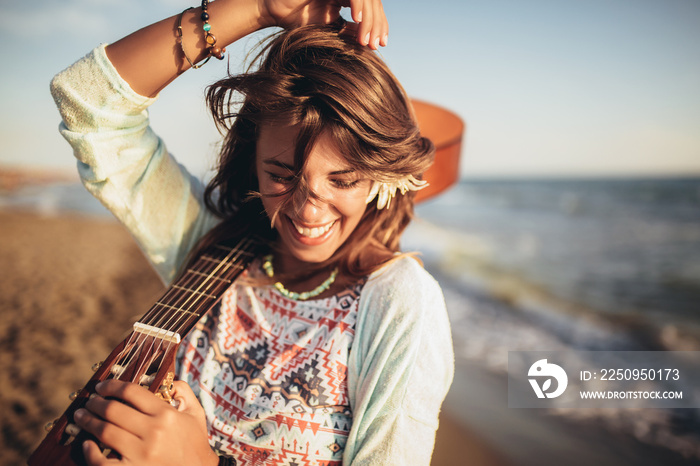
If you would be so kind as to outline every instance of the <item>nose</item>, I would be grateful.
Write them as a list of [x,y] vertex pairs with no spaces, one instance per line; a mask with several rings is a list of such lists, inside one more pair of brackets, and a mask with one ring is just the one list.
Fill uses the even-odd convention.
[[321,220],[327,208],[327,202],[321,193],[320,193],[307,183],[301,183],[293,193],[293,205],[295,213],[300,220],[311,223]]

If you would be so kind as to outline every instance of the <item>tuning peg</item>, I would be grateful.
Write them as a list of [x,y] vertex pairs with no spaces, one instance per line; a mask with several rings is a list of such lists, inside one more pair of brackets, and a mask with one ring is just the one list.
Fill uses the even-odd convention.
[[63,445],[66,446],[71,444],[75,439],[81,430],[76,424],[68,423],[64,429],[64,433],[69,437],[64,441]]
[[54,420],[49,422],[44,425],[44,428],[47,432],[51,431],[58,420],[58,418]]
[[76,436],[80,433],[80,429],[77,425],[70,423],[66,425],[65,429],[65,433],[71,436]]
[[72,392],[69,396],[70,401],[74,401],[79,395],[81,391],[82,390],[77,390],[73,392]]
[[152,384],[155,379],[155,375],[142,375],[139,381],[139,384],[148,388]]
[[96,372],[100,368],[104,361],[99,361],[101,362],[96,363],[91,366],[91,370],[94,372]]

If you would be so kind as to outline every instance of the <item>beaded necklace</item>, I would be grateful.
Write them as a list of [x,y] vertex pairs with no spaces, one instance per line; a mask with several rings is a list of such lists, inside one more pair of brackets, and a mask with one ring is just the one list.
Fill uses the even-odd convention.
[[[299,293],[288,290],[283,286],[281,282],[275,282],[274,285],[283,296],[295,300],[307,300],[317,296],[330,288],[330,287],[334,282],[338,273],[338,268],[336,267],[331,273],[329,277],[320,285],[311,291]],[[263,262],[262,266],[268,277],[273,278],[274,276],[274,272],[272,262],[274,255],[270,254],[263,257]]]

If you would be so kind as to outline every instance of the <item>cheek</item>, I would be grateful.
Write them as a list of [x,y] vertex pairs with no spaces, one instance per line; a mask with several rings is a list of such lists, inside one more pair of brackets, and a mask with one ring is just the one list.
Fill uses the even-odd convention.
[[258,182],[259,191],[262,195],[262,203],[270,218],[283,202],[286,196],[281,195],[285,190],[284,186],[266,179],[264,178]]
[[272,219],[272,217],[279,209],[284,199],[280,196],[276,196],[272,197],[268,196],[263,196],[262,201],[264,208],[269,218]]
[[366,197],[356,197],[349,199],[342,203],[337,204],[338,210],[342,216],[346,217],[353,226],[354,227],[359,221],[367,208],[367,205],[365,201]]

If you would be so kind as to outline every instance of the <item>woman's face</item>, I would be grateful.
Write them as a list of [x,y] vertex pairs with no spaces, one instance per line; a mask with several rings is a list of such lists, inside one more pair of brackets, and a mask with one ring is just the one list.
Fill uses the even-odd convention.
[[[323,133],[317,140],[310,152],[302,174],[306,185],[317,197],[305,194],[303,188],[288,194],[297,198],[279,211],[273,223],[278,233],[281,248],[288,253],[278,259],[282,268],[281,272],[287,272],[299,261],[306,263],[317,263],[329,259],[352,233],[358,224],[367,206],[366,201],[371,183],[359,173],[353,170],[339,151],[328,133]],[[295,141],[298,131],[296,126],[280,124],[267,124],[260,127],[256,155],[256,169],[260,191],[264,195],[283,193],[292,185]],[[272,218],[284,202],[285,196],[263,196],[262,201],[268,216]]]

